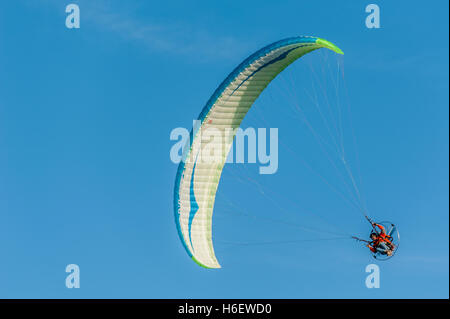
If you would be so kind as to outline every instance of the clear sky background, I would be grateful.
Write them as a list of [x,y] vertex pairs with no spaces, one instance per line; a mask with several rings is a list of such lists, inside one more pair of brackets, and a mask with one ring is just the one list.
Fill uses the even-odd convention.
[[[448,1],[376,1],[381,10],[381,29],[365,28],[365,8],[369,1],[194,1],[75,1],[81,8],[81,29],[71,31],[65,27],[65,7],[70,1],[1,1],[0,9],[0,298],[449,298],[449,128]],[[378,220],[391,220],[398,225],[403,241],[397,255],[389,261],[376,263],[364,246],[352,240],[316,240],[328,237],[300,228],[335,229],[365,237],[370,230],[362,215],[331,190],[284,147],[280,146],[278,174],[264,176],[257,174],[258,164],[226,165],[218,190],[213,225],[213,239],[222,270],[205,270],[189,260],[179,240],[173,219],[173,189],[177,165],[170,161],[170,131],[177,127],[189,128],[218,84],[247,56],[271,42],[296,35],[315,35],[334,42],[346,53],[343,58],[321,50],[299,60],[266,90],[245,119],[242,127],[278,127],[279,141],[299,154],[333,185],[343,188],[338,174],[325,165],[323,154],[293,114],[283,94],[289,85],[298,93],[298,100],[309,108],[305,93],[314,91],[313,69],[325,82],[329,73],[320,71],[324,62],[342,66],[348,95],[344,104],[352,106],[343,121],[350,162],[371,215]],[[374,262],[381,267],[381,289],[365,288],[365,266]],[[81,267],[81,289],[65,288],[65,266],[72,263]],[[357,143],[355,148],[350,130],[350,118]],[[326,130],[319,125],[314,128],[326,136]],[[327,96],[330,86],[318,95]],[[341,85],[337,94],[346,94]]]

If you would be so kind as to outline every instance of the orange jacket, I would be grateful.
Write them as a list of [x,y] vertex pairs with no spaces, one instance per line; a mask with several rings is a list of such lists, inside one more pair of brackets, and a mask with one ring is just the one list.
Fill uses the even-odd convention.
[[386,242],[390,244],[391,244],[390,238],[391,237],[386,234],[385,229],[382,225],[373,223],[374,227],[378,227],[380,230],[376,239],[370,242],[367,246],[373,253],[376,253],[377,252],[376,248],[378,247],[381,242]]

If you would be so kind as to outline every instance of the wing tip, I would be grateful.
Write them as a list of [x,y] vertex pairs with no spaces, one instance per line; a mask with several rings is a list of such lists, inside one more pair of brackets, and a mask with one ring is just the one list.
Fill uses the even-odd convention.
[[218,269],[222,268],[220,264],[218,263],[217,263],[214,265],[212,265],[208,266],[204,264],[197,259],[193,256],[191,257],[192,259],[195,263],[203,268],[208,269]]
[[316,43],[317,44],[327,48],[339,54],[343,55],[344,53],[341,49],[334,44],[329,41],[325,40],[326,39],[317,38]]

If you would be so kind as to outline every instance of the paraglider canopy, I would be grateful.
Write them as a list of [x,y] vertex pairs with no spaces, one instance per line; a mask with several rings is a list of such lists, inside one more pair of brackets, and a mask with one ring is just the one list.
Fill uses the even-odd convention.
[[[206,268],[221,268],[215,254],[212,239],[212,218],[215,198],[222,172],[236,132],[245,116],[257,98],[275,77],[293,62],[305,55],[320,48],[326,48],[340,54],[344,54],[337,46],[326,40],[320,38],[308,36],[298,36],[275,42],[255,52],[238,65],[218,87],[202,110],[198,118],[199,125],[194,127],[178,168],[175,181],[174,196],[174,214],[178,235],[186,251],[195,263]],[[215,136],[214,134],[226,137],[210,143],[203,143],[204,136]],[[219,152],[211,156],[211,144]]]

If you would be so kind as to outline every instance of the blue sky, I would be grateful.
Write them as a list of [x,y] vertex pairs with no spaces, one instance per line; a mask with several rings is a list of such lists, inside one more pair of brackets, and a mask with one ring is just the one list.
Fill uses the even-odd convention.
[[[365,1],[278,1],[229,1],[223,2],[201,1],[75,1],[81,8],[81,29],[65,29],[65,7],[70,1],[2,1],[0,11],[0,298],[448,298],[449,225],[448,2],[376,1],[381,10],[381,29],[365,28]],[[282,97],[288,86],[298,91],[300,100],[313,86],[310,67],[320,70],[325,60],[344,66],[350,112],[344,116],[344,129],[348,134],[351,120],[358,147],[352,147],[352,135],[346,134],[352,164],[372,217],[397,222],[402,238],[401,248],[393,260],[377,263],[381,269],[381,289],[365,288],[365,266],[374,262],[366,248],[351,240],[319,241],[317,235],[292,226],[326,229],[331,226],[363,237],[369,230],[363,218],[280,146],[278,174],[259,176],[256,164],[226,165],[217,195],[213,227],[216,254],[223,267],[219,270],[203,270],[188,258],[178,238],[173,218],[173,189],[177,165],[170,161],[170,131],[177,127],[190,128],[209,96],[234,67],[250,54],[273,41],[296,35],[315,35],[336,43],[345,53],[344,58],[318,51],[300,60],[262,94],[244,121],[242,127],[278,127],[280,143],[291,147],[335,185],[342,181],[324,162],[322,154],[289,112],[289,102]],[[65,288],[65,266],[74,262],[81,267],[81,289]],[[270,219],[275,217],[293,225],[274,224]],[[312,240],[282,245],[275,241]],[[329,74],[317,73],[325,80]],[[290,75],[295,83],[287,84]]]

